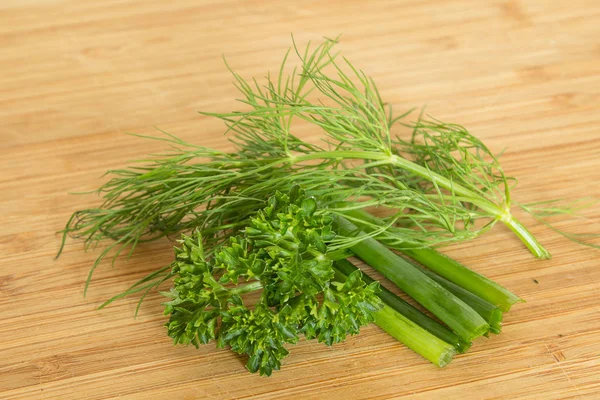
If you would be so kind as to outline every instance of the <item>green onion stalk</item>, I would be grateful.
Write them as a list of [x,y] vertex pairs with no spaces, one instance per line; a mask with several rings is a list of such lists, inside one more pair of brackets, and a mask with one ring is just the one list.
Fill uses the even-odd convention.
[[[446,327],[437,322],[393,293],[383,286],[381,286],[381,291],[378,295],[385,304],[431,333],[445,342],[451,344],[458,352],[463,353],[470,347],[470,343],[467,343],[460,339],[456,334]],[[346,259],[335,261],[335,269],[346,275],[348,275],[359,269]],[[362,278],[368,285],[375,281],[366,274],[363,273]]]
[[[514,303],[523,301],[519,297],[495,282],[473,271],[455,260],[432,248],[416,247],[409,244],[398,244],[393,239],[395,227],[391,227],[382,235],[377,235],[377,239],[391,248],[396,248],[407,256],[425,266],[440,276],[448,280],[496,306],[506,313]],[[384,221],[363,210],[350,210],[345,213],[358,226],[368,232],[373,232],[375,226],[385,226]]]
[[[446,289],[418,268],[394,253],[385,246],[372,238],[366,238],[350,248],[354,254],[383,275],[433,314],[454,331],[464,342],[470,342],[474,339],[487,333],[490,328],[489,324],[474,310],[459,298]],[[339,233],[346,236],[359,235],[364,235],[357,227],[344,218],[340,217],[336,219],[336,226]]]
[[[397,310],[384,301],[382,308],[375,312],[374,321],[378,326],[391,336],[437,366],[442,367],[448,364],[453,358],[457,351],[454,346],[446,342]],[[336,268],[336,280],[345,281],[347,277],[340,269]]]

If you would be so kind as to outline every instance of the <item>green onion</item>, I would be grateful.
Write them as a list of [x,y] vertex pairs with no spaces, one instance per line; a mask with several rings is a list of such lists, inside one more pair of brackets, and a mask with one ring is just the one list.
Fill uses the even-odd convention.
[[[375,313],[375,323],[387,333],[417,353],[437,366],[442,367],[448,364],[453,358],[456,353],[454,346],[444,341],[419,325],[387,304],[384,304],[382,308]],[[343,280],[347,276],[338,269],[336,269],[336,279]]]
[[[389,247],[394,248],[433,271],[438,275],[443,277],[494,305],[498,306],[503,312],[507,312],[512,305],[523,300],[505,288],[491,280],[471,270],[457,261],[431,248],[419,247],[406,243],[398,243],[393,237],[395,227],[390,227],[382,234],[377,236],[377,239]],[[349,210],[345,214],[352,218],[353,223],[357,224],[362,229],[370,233],[377,227],[386,226],[384,221],[363,210]]]
[[501,331],[502,316],[503,314],[500,308],[482,299],[476,295],[427,269],[422,269],[426,274],[455,295],[467,304],[486,320],[490,326],[490,331],[497,334]]
[[[365,238],[350,248],[357,256],[379,272],[431,312],[449,327],[462,339],[467,342],[485,334],[489,331],[489,325],[478,313],[457,297],[428,276],[419,268],[411,264],[374,239],[370,238]],[[343,217],[337,217],[336,224],[339,233],[346,236],[361,235],[357,227]]]
[[[467,343],[462,340],[453,332],[446,327],[438,323],[381,285],[381,291],[378,295],[384,303],[442,340],[454,346],[458,352],[463,353],[470,347],[470,343]],[[349,261],[347,259],[335,261],[335,268],[347,276],[358,269]],[[365,283],[370,284],[375,280],[363,273],[362,278]]]

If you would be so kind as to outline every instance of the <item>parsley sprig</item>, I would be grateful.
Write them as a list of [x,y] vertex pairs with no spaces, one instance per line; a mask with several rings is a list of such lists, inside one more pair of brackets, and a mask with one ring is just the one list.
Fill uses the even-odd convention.
[[[332,218],[326,214],[318,214],[315,200],[296,187],[289,195],[278,192],[268,200],[267,206],[250,219],[250,225],[241,233],[233,237],[213,251],[210,257],[205,254],[202,235],[197,232],[181,239],[171,270],[175,285],[166,295],[171,299],[165,305],[165,313],[170,315],[168,333],[176,343],[198,345],[215,341],[218,347],[230,347],[234,352],[248,356],[247,369],[267,376],[280,368],[282,359],[289,354],[284,345],[296,343],[301,335],[331,345],[344,341],[347,335],[359,333],[359,328],[374,321],[374,312],[383,306],[378,296],[379,286],[377,282],[365,284],[358,269],[341,281],[336,281],[332,258],[328,258],[327,243],[333,239]],[[252,305],[244,298],[252,292],[260,292],[259,300]]]

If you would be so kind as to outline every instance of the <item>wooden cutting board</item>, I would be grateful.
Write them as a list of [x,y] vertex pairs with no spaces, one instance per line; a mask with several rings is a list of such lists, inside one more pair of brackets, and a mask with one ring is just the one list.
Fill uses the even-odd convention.
[[[160,294],[152,293],[134,320],[135,298],[120,301],[101,311],[95,309],[101,302],[172,259],[172,245],[166,241],[141,246],[131,258],[99,266],[87,297],[83,297],[84,280],[99,249],[84,252],[81,241],[70,240],[61,258],[54,260],[60,242],[59,231],[73,210],[99,205],[96,197],[67,194],[98,188],[105,170],[124,167],[129,161],[166,148],[164,143],[140,139],[124,133],[156,134],[156,126],[195,144],[231,150],[220,122],[198,115],[196,110],[227,111],[237,108],[231,75],[224,69],[222,54],[236,71],[247,78],[276,71],[293,33],[299,45],[342,34],[339,50],[376,80],[382,96],[398,110],[427,105],[427,113],[443,120],[463,124],[502,156],[505,172],[520,179],[513,198],[523,203],[558,198],[600,197],[600,3],[596,1],[323,1],[282,2],[270,1],[59,1],[5,0],[0,3],[0,218],[0,399],[226,399],[230,398],[357,399],[375,398],[446,399],[541,399],[600,398],[600,251],[573,244],[534,220],[515,211],[555,256],[546,262],[534,259],[508,230],[500,226],[473,242],[448,248],[443,251],[521,295],[527,302],[516,306],[507,316],[502,334],[477,341],[469,352],[444,369],[437,369],[372,325],[344,343],[331,348],[306,340],[294,347],[282,370],[268,379],[248,374],[237,356],[209,345],[198,349],[173,346],[164,329]],[[572,232],[600,232],[600,206],[596,205],[577,216],[555,220],[557,227]],[[317,131],[298,131],[301,137],[316,138]]]

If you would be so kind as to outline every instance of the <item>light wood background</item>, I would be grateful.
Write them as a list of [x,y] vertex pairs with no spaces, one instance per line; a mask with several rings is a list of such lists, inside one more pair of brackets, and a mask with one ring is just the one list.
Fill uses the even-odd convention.
[[[207,346],[198,349],[173,346],[165,333],[160,294],[151,295],[134,321],[135,299],[123,300],[101,311],[94,310],[101,302],[172,259],[171,245],[167,241],[141,247],[131,259],[100,266],[86,299],[82,294],[85,277],[98,251],[83,252],[82,243],[70,240],[61,259],[53,261],[59,246],[59,231],[73,210],[99,204],[95,196],[73,196],[66,192],[94,189],[103,181],[102,172],[164,148],[164,144],[127,136],[125,132],[153,134],[155,125],[194,143],[229,150],[221,123],[198,115],[197,110],[228,111],[236,107],[236,92],[220,57],[224,54],[233,68],[245,77],[263,77],[268,70],[275,72],[293,33],[300,44],[343,33],[340,51],[377,80],[382,96],[400,110],[426,105],[431,116],[465,125],[498,152],[507,147],[502,159],[505,170],[520,179],[513,197],[521,202],[600,195],[600,3],[594,0],[548,1],[297,1],[125,1],[3,0],[0,4],[0,399],[226,399],[230,398],[359,399],[371,398],[448,399],[545,399],[600,398],[600,251],[574,245],[526,216],[524,220],[555,257],[548,261],[535,260],[509,231],[499,226],[477,241],[446,249],[447,253],[526,298],[506,316],[503,334],[476,342],[469,353],[459,356],[444,370],[432,366],[373,326],[332,349],[313,341],[297,344],[281,370],[268,379],[249,374],[233,353]],[[557,227],[575,232],[600,232],[600,209],[598,205],[576,217],[557,219]],[[319,134],[301,131],[303,137]]]

